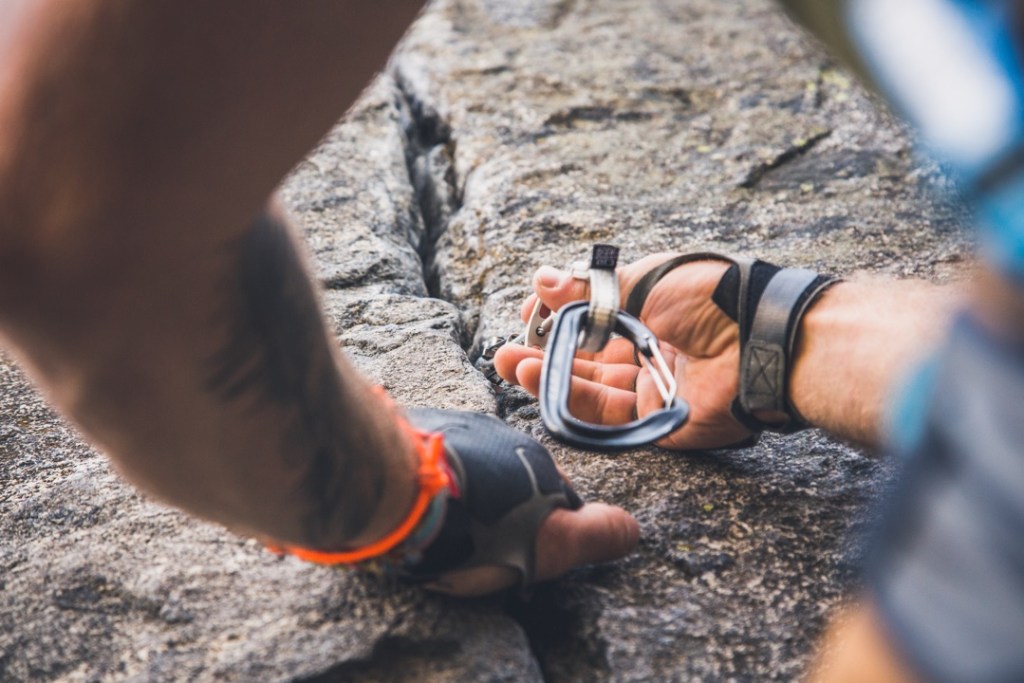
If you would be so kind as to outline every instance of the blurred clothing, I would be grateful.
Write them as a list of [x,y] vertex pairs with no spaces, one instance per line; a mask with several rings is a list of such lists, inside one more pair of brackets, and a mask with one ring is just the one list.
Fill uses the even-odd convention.
[[[875,543],[867,574],[868,585],[886,629],[909,664],[925,678],[942,681],[1024,681],[1024,347],[999,340],[964,313],[944,346],[902,391],[891,417],[889,450],[904,460],[904,470]],[[1007,0],[780,0],[795,18],[804,23],[918,130],[926,152],[944,164],[977,215],[983,257],[989,267],[1024,293],[1024,95],[1022,3]]]

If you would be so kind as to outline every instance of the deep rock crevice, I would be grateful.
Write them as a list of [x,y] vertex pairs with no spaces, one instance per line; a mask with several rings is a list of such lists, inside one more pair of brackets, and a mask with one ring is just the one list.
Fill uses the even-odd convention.
[[[456,173],[454,159],[456,144],[451,127],[438,110],[420,96],[402,72],[396,69],[397,103],[404,135],[406,163],[410,183],[414,191],[422,228],[418,243],[414,245],[423,265],[423,275],[429,296],[458,304],[446,295],[442,282],[443,273],[437,262],[438,244],[447,231],[450,219],[462,206],[459,178]],[[533,656],[543,672],[546,681],[562,680],[561,676],[550,677],[545,665],[550,653],[570,636],[556,634],[551,624],[566,626],[574,617],[574,613],[563,610],[551,600],[544,604],[509,601],[504,611],[523,628]],[[345,664],[315,679],[316,683],[349,679],[371,673],[380,674],[379,666],[394,666],[395,654],[387,645],[381,652],[375,651],[369,660]],[[461,336],[463,349],[468,351],[476,334],[469,323],[471,317],[463,314],[461,318]],[[586,655],[579,647],[571,650]],[[416,652],[413,657],[422,657],[423,653]],[[580,664],[592,665],[581,659]]]
[[297,679],[296,683],[353,683],[359,681],[393,681],[414,679],[417,672],[425,673],[458,655],[461,649],[458,642],[448,639],[439,639],[426,641],[409,639],[401,636],[388,636],[379,641],[366,659],[357,659],[344,662],[318,675]]
[[552,586],[544,586],[530,601],[512,597],[507,601],[506,610],[519,624],[525,633],[546,683],[584,680],[596,682],[610,680],[612,671],[608,661],[607,644],[596,630],[596,608],[584,608],[584,602],[569,603],[564,595],[560,596]]
[[410,183],[414,192],[422,226],[419,243],[414,245],[423,265],[423,275],[430,297],[444,299],[441,283],[441,275],[436,262],[438,240],[446,233],[450,219],[461,207],[461,198],[454,160],[456,144],[451,127],[437,109],[420,97],[401,70],[395,70],[399,113],[405,142],[406,164]]
[[446,234],[452,217],[462,208],[462,182],[457,173],[455,161],[457,142],[450,125],[446,119],[416,88],[401,68],[397,67],[392,71],[396,89],[396,100],[405,149],[405,159],[409,182],[413,190],[421,229],[413,246],[421,262],[423,279],[429,297],[450,302],[460,309],[459,343],[467,354],[472,346],[478,321],[477,312],[463,310],[459,301],[454,300],[444,283],[444,272],[437,259],[439,244]]

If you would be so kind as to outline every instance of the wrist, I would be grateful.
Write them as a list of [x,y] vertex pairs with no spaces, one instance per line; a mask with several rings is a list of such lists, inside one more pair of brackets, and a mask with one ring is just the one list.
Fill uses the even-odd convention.
[[832,411],[830,407],[837,397],[834,393],[843,392],[842,385],[830,386],[830,378],[842,368],[831,364],[847,355],[847,343],[860,331],[853,322],[848,302],[850,290],[856,288],[855,283],[843,282],[837,284],[824,294],[806,311],[798,330],[789,387],[790,391],[789,399],[798,412],[814,427],[824,427],[829,424]]
[[919,281],[866,278],[839,283],[823,294],[805,314],[799,330],[790,380],[790,400],[807,421],[838,436],[868,445],[879,444],[885,408],[891,388],[942,338],[962,297],[958,291]]
[[375,542],[398,526],[413,508],[419,489],[417,474],[420,458],[420,446],[412,435],[405,430],[396,428],[397,415],[388,410],[383,410],[378,413],[384,417],[374,429],[382,430],[385,435],[379,440],[383,449],[380,453],[367,453],[365,457],[374,459],[379,462],[367,464],[379,468],[379,497],[373,509],[366,512],[370,516],[364,529],[356,536],[342,541],[345,547],[358,547]]
[[807,312],[829,288],[838,282],[837,278],[801,268],[784,268],[758,260],[736,262],[720,282],[712,300],[738,321],[740,348],[739,393],[731,408],[733,417],[754,432],[766,430],[790,434],[810,426],[791,399],[791,379],[800,327]]
[[[271,545],[273,550],[294,555],[309,562],[332,565],[350,565],[381,561],[387,564],[401,564],[429,544],[444,518],[447,496],[456,487],[453,474],[447,463],[443,434],[423,432],[413,428],[401,414],[395,413],[394,418],[399,430],[413,446],[416,464],[412,472],[411,487],[408,476],[391,477],[393,484],[381,497],[376,509],[383,513],[376,513],[364,532],[346,543],[344,551],[318,550],[285,545]],[[388,504],[407,497],[410,487],[413,495],[411,503],[400,507]]]

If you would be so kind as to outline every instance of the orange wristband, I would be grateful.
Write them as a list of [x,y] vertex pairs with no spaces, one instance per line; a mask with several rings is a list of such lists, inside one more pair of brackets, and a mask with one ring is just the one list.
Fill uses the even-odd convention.
[[451,486],[451,477],[445,457],[443,434],[423,432],[412,427],[402,415],[397,417],[400,427],[410,438],[415,445],[419,461],[417,472],[418,495],[408,515],[394,530],[382,538],[358,549],[335,552],[318,551],[285,545],[267,545],[269,550],[282,554],[287,553],[309,562],[328,565],[353,564],[382,556],[393,549],[409,537],[423,517],[435,496]]

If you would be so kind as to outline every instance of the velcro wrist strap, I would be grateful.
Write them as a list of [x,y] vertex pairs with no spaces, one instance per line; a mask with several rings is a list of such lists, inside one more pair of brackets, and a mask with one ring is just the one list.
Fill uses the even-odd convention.
[[816,273],[802,269],[786,269],[777,273],[766,287],[754,312],[749,337],[741,352],[739,403],[748,414],[759,410],[786,413],[791,417],[786,426],[805,427],[806,422],[792,412],[788,395],[789,375],[795,336],[792,332],[800,315],[797,305],[807,289],[818,277]]
[[[784,269],[756,260],[745,269],[739,264],[730,268],[715,293],[715,302],[739,323],[741,348],[739,393],[732,407],[733,415],[748,428],[790,433],[809,427],[789,398],[789,382],[800,322],[809,307],[823,291],[836,282],[836,278],[820,275],[807,269]],[[769,423],[755,417],[754,411],[767,411],[786,414],[787,418],[782,424]]]

